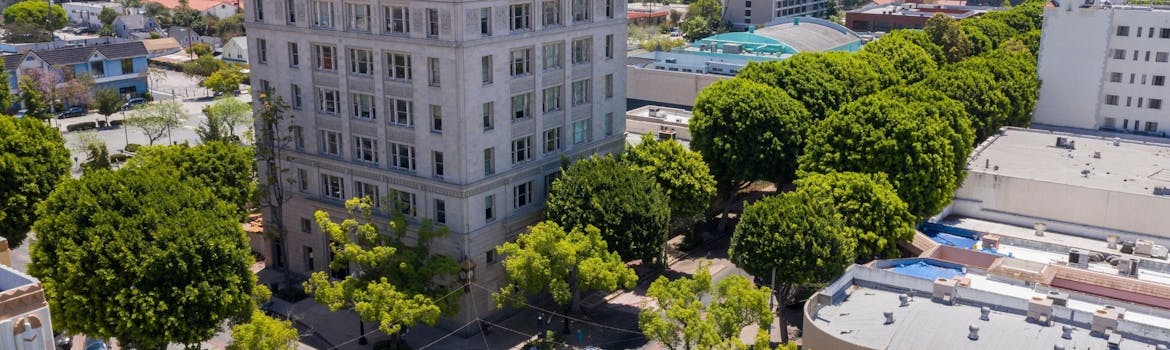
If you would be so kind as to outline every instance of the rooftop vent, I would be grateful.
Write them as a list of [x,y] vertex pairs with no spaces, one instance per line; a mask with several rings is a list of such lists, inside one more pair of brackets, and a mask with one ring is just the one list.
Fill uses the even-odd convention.
[[900,303],[899,307],[904,307],[909,306],[909,296],[908,296],[904,294],[899,294],[898,298],[900,302]]
[[987,321],[989,321],[989,315],[991,311],[987,306],[983,306],[980,310],[980,320]]
[[1101,153],[1099,151],[1095,151],[1093,154],[1093,158],[1100,159],[1101,157]]
[[1088,268],[1090,257],[1089,258],[1090,252],[1074,248],[1071,248],[1069,252],[1068,262],[1071,267],[1083,268]]
[[1072,339],[1072,333],[1074,329],[1074,327],[1066,325],[1062,326],[1062,334],[1061,338],[1066,339]]
[[1065,346],[1060,344],[1055,344],[1054,346],[1054,350],[1065,350]]
[[887,311],[883,313],[885,320],[884,324],[887,325],[893,324],[895,322],[893,314],[893,312]]
[[973,340],[978,340],[979,338],[978,331],[979,333],[979,327],[975,325],[970,325],[969,328],[969,332],[968,339]]
[[1137,278],[1139,273],[1139,260],[1135,259],[1125,259],[1120,262],[1118,269],[1119,275],[1128,277]]
[[1033,321],[1041,325],[1048,326],[1052,324],[1053,300],[1040,296],[1034,296],[1029,301],[1028,308],[1026,316],[1029,321]]
[[1055,147],[1059,148],[1070,149],[1075,149],[1075,141],[1070,140],[1066,137],[1057,137]]
[[1120,146],[1120,138],[1115,137],[1114,139],[1113,137],[1113,145],[1116,146]]
[[955,279],[939,278],[934,281],[932,292],[932,299],[947,305],[953,305],[956,294],[958,281]]
[[1046,232],[1047,225],[1043,223],[1036,223],[1034,224],[1035,234],[1037,236],[1044,236],[1045,230]]
[[1053,301],[1053,305],[1063,306],[1067,307],[1069,297],[1067,293],[1056,291],[1049,291],[1047,297]]
[[1120,345],[1122,341],[1122,336],[1118,333],[1112,333],[1108,338],[1107,345],[1107,349],[1119,349]]
[[1108,235],[1107,236],[1108,248],[1111,249],[1117,249],[1117,244],[1120,240],[1120,236],[1115,234],[1110,234]]

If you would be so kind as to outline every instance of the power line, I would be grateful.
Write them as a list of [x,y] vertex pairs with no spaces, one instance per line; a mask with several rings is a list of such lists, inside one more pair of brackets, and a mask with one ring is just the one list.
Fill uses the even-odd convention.
[[[332,346],[327,350],[332,350],[337,349],[344,345],[357,341],[361,338],[365,337],[379,331],[379,327],[375,327],[374,329],[358,336],[336,345]],[[459,286],[440,298],[434,299],[435,302],[442,300],[454,294],[460,290],[470,285],[470,282]],[[470,322],[450,333],[449,333],[438,340],[436,342],[445,338],[464,328],[472,322]],[[359,322],[361,322],[360,317],[361,317],[359,313]],[[431,344],[426,345],[430,346]]]
[[462,326],[431,342],[417,349],[422,350],[427,348],[453,335],[475,322],[479,321],[479,319],[475,319],[468,322]]
[[[621,328],[614,327],[570,316],[533,305],[524,300],[513,297],[507,297],[510,299],[521,303],[527,306],[540,311],[559,316],[575,321],[599,327],[632,334],[641,335],[645,336],[641,331],[633,331]],[[471,282],[471,285],[489,292],[493,291],[476,283]]]

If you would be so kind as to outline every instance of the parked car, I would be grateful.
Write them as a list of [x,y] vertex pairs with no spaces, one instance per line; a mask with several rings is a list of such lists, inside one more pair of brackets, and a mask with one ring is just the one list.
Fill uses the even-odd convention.
[[87,338],[84,350],[110,350],[109,345],[102,339]]
[[72,117],[82,116],[86,114],[86,110],[81,107],[71,107],[57,115],[57,119],[73,118]]
[[21,109],[13,116],[16,118],[21,118],[25,117],[28,111],[26,110],[28,109]]
[[146,104],[147,102],[145,98],[137,97],[139,98],[132,98],[123,104],[121,108],[123,110],[128,110],[140,105]]

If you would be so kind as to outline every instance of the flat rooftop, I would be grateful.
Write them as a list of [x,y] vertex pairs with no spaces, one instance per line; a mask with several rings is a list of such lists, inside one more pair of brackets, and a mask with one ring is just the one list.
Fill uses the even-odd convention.
[[[969,159],[967,166],[968,171],[1021,178],[1121,192],[1153,196],[1154,187],[1170,187],[1170,144],[1030,129],[1013,128],[1009,127],[978,146]],[[1063,138],[1075,147],[1057,147],[1057,138]],[[1170,196],[1161,196],[1169,200]]]
[[889,3],[872,5],[849,11],[851,13],[877,14],[895,16],[918,17],[924,17],[928,18],[937,13],[942,13],[951,17],[959,19],[980,15],[999,8],[993,7],[956,5],[904,3],[906,4]]

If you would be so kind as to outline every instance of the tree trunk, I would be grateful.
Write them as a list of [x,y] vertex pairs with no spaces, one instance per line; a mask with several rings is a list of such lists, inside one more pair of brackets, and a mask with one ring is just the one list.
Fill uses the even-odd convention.
[[781,344],[787,344],[789,340],[787,328],[787,318],[786,320],[787,312],[786,307],[788,303],[788,295],[791,293],[789,284],[785,284],[773,293],[779,293],[776,295],[781,337]]
[[717,230],[720,234],[725,233],[727,227],[730,209],[734,202],[738,186],[731,185],[727,187],[725,197],[722,204],[722,213],[720,221],[718,225]]
[[581,310],[580,309],[580,291],[578,287],[577,276],[577,272],[575,268],[569,273],[569,287],[571,291],[571,298],[569,304],[569,312],[573,314],[579,314]]

